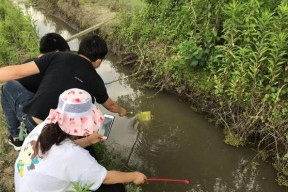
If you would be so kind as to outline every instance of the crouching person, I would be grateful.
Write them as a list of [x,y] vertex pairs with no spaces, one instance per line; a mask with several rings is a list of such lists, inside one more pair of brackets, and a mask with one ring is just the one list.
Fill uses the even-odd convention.
[[59,97],[57,109],[51,109],[49,115],[46,120],[37,126],[26,138],[24,142],[19,155],[15,163],[15,188],[16,192],[35,192],[73,191],[73,183],[79,183],[82,185],[91,185],[90,190],[100,192],[106,192],[110,191],[117,192],[123,192],[125,189],[122,183],[127,183],[132,182],[136,184],[144,183],[146,176],[139,172],[132,172],[108,171],[102,166],[83,148],[72,141],[78,137],[85,137],[89,141],[87,135],[94,135],[93,138],[99,142],[102,141],[102,135],[98,134],[99,129],[104,120],[104,117],[101,112],[92,102],[91,96],[84,90],[74,88],[63,92]]

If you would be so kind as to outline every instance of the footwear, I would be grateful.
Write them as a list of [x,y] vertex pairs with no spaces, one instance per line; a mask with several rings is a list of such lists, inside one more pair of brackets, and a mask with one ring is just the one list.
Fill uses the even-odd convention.
[[21,149],[21,147],[23,143],[23,141],[21,141],[17,138],[15,139],[10,135],[8,138],[8,143],[13,146],[16,151],[20,151]]

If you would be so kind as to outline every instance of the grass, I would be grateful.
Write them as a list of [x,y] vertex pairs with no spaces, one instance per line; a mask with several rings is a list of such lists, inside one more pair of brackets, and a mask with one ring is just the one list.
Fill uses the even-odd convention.
[[18,153],[14,150],[12,146],[9,145],[7,141],[8,133],[6,124],[3,115],[2,110],[0,110],[0,132],[1,130],[0,139],[0,192],[9,192],[14,191],[14,163],[17,157]]
[[83,0],[82,3],[89,4],[103,5],[109,7],[111,10],[116,11],[130,11],[134,9],[139,9],[143,8],[146,4],[141,0],[87,0]]

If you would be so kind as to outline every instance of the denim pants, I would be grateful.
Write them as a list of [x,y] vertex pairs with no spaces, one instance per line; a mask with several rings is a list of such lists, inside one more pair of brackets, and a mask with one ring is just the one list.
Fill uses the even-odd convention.
[[23,114],[23,106],[24,106],[31,101],[34,95],[35,94],[29,91],[17,81],[13,80],[14,81],[10,81],[3,84],[1,90],[1,103],[4,115],[5,115],[6,120],[9,132],[12,137],[17,137],[19,134],[19,127],[21,122],[23,122],[29,132],[35,127],[33,123],[30,122],[29,118],[27,118],[27,114]]

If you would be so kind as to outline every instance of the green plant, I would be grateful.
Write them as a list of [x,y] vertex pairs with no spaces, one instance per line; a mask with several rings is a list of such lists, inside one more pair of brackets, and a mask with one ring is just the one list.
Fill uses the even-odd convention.
[[75,191],[78,192],[88,192],[91,190],[89,190],[93,184],[89,184],[89,185],[82,184],[78,182],[79,183],[73,183],[73,189],[77,190]]

